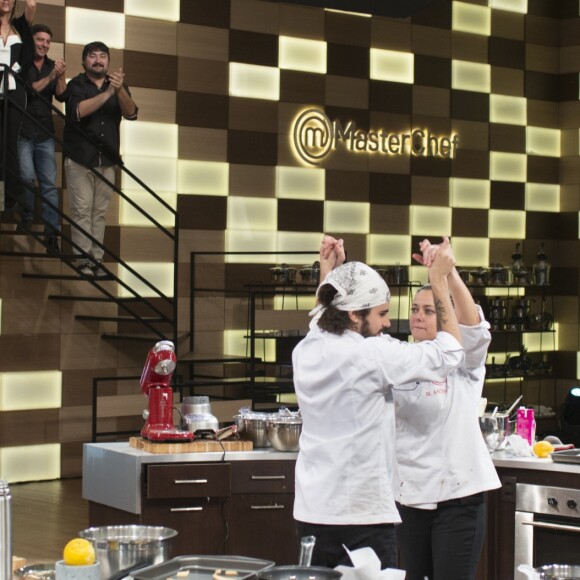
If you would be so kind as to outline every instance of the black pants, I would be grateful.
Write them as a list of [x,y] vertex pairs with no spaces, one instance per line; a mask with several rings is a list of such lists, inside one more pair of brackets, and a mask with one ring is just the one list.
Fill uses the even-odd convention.
[[311,535],[316,537],[311,565],[333,568],[339,565],[352,566],[352,563],[342,544],[352,551],[364,547],[371,547],[375,552],[381,561],[381,569],[389,567],[393,568],[397,567],[397,556],[395,526],[391,524],[361,525],[326,525],[312,524],[296,521],[296,527],[298,538]]
[[[5,118],[4,106],[5,107],[4,99],[0,98],[0,179],[5,179],[5,210],[16,208],[21,201],[21,183],[19,179],[18,140],[23,114],[16,104],[23,109],[26,105],[26,94],[24,88],[18,83],[16,89],[7,93],[7,117]],[[6,143],[4,143],[4,125],[6,125]],[[4,158],[7,163],[3,165]]]
[[406,580],[422,580],[426,577],[430,580],[474,580],[484,540],[486,507],[484,493],[439,503],[436,510],[422,510],[397,504],[403,523],[396,528],[402,562],[400,567],[406,571]]

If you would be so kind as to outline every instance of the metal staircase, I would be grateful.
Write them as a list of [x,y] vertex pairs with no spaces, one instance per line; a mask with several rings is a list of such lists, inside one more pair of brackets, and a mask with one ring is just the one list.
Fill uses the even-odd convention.
[[[57,212],[62,221],[61,244],[61,254],[57,256],[37,251],[37,246],[30,251],[15,250],[0,250],[0,255],[59,259],[70,269],[70,273],[24,272],[23,277],[30,279],[56,280],[76,282],[82,281],[97,291],[97,296],[78,292],[78,286],[71,284],[70,293],[67,293],[67,285],[63,283],[63,293],[48,296],[52,300],[110,304],[115,305],[114,313],[92,314],[75,314],[77,320],[117,323],[116,332],[102,332],[102,338],[108,340],[155,341],[163,339],[172,340],[176,345],[179,340],[177,318],[177,297],[179,229],[177,212],[120,162],[116,167],[134,182],[167,213],[171,216],[173,223],[169,228],[163,225],[114,184],[107,181],[98,172],[92,171],[98,179],[105,180],[115,193],[144,217],[154,236],[158,239],[168,257],[167,261],[173,263],[173,296],[168,296],[149,278],[139,272],[109,248],[101,244],[89,233],[83,230],[63,211],[49,202],[44,202]],[[74,243],[70,234],[75,227],[104,250],[103,269],[107,275],[94,277],[83,276],[75,262],[79,256],[73,256],[73,248],[90,262],[91,258]],[[6,162],[6,146],[2,146],[1,177],[3,182],[7,173],[24,185],[17,167],[10,167]],[[1,236],[13,236],[17,233],[9,223],[4,213],[0,229]],[[44,245],[42,232],[33,228],[26,232],[34,242],[33,246]],[[28,94],[41,95],[15,75],[16,82],[22,85]],[[4,119],[8,114],[8,99],[4,98],[0,104],[4,109]],[[55,114],[65,123],[67,118],[55,107],[50,105]],[[27,112],[15,103],[10,103],[26,116]],[[66,151],[61,139],[55,135],[55,141]],[[32,119],[40,131],[47,131],[41,124]],[[91,139],[79,127],[75,127],[89,140]],[[70,253],[63,253],[63,248],[70,249]],[[5,144],[6,131],[1,136]],[[39,200],[40,194],[35,191],[35,197]]]

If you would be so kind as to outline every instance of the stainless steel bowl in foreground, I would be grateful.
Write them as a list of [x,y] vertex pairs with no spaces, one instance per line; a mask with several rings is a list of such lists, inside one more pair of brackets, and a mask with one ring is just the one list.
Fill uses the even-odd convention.
[[302,420],[294,419],[277,419],[266,421],[266,434],[273,448],[279,451],[288,452],[295,452],[299,450],[299,440],[302,429]]
[[330,568],[311,566],[296,566],[291,565],[287,566],[275,566],[258,574],[259,580],[337,580],[342,577],[342,573]]
[[580,580],[580,565],[565,565],[551,564],[536,568],[536,572],[538,572],[541,580]]
[[101,564],[101,578],[108,578],[121,571],[139,564],[150,565],[160,563],[168,559],[171,555],[171,540],[177,535],[177,531],[168,527],[137,525],[125,525],[121,526],[112,526],[92,527],[79,532],[79,536],[91,542],[95,549],[97,561]]

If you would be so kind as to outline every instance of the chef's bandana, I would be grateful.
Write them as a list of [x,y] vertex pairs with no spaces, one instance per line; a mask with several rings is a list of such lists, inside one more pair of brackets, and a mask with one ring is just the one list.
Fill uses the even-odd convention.
[[[361,262],[349,262],[332,270],[320,284],[319,288],[327,283],[331,285],[338,291],[331,304],[339,310],[344,311],[357,311],[375,307],[390,301],[390,292],[386,283],[376,270]],[[326,307],[320,304],[309,313],[316,318],[316,322]]]

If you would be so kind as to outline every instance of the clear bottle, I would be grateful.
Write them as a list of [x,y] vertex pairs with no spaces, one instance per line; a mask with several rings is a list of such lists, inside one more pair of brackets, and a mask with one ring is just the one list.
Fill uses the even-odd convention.
[[0,480],[0,580],[11,580],[12,576],[12,502],[10,490],[8,482],[4,480]]

